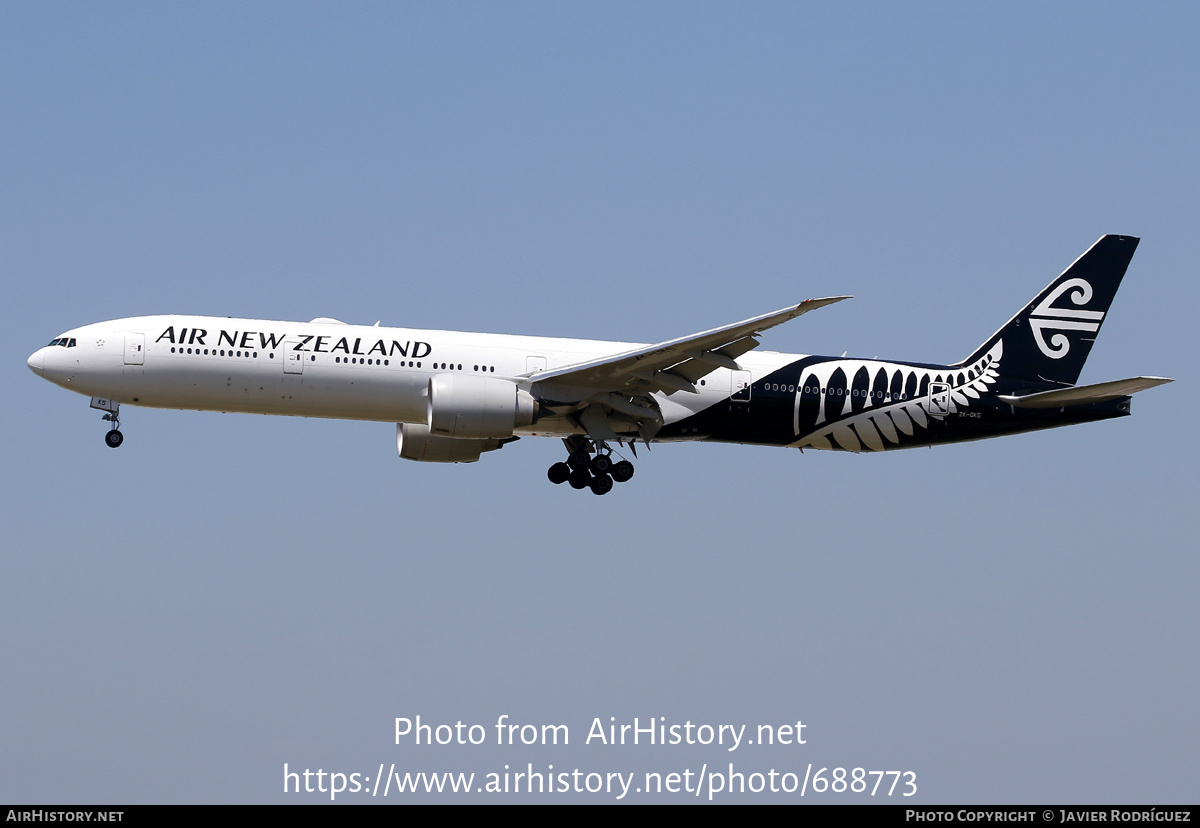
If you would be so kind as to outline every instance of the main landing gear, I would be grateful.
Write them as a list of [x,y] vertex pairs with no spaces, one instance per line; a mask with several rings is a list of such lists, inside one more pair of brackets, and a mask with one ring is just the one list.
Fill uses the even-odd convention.
[[547,475],[553,484],[569,483],[572,488],[579,489],[590,488],[595,495],[603,495],[611,491],[615,483],[628,482],[634,475],[634,465],[626,460],[615,460],[607,443],[583,438],[568,438],[565,442],[570,453],[566,462],[556,463],[549,468]]

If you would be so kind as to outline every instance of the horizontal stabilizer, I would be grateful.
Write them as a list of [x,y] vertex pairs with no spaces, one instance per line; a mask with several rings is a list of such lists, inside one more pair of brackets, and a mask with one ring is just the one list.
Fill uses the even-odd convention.
[[1136,377],[1127,379],[1018,396],[1000,395],[999,399],[1003,402],[1019,408],[1056,408],[1105,402],[1173,381],[1172,379],[1157,377]]

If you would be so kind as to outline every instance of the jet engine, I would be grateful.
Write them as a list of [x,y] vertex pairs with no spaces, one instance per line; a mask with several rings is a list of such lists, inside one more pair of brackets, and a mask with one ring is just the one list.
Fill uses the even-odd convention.
[[464,439],[431,435],[426,424],[397,423],[397,450],[400,457],[409,460],[427,462],[456,463],[466,463],[478,461],[482,452],[499,449],[508,440],[496,438]]
[[510,380],[461,374],[440,374],[431,378],[429,387],[427,421],[431,438],[479,439],[512,437],[516,428],[531,425],[537,418],[538,404],[528,392],[522,390]]

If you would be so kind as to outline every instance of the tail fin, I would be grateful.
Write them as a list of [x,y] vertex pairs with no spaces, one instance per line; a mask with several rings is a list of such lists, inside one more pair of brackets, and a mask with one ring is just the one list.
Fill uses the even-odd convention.
[[986,355],[1001,339],[1003,352],[1001,373],[1014,378],[1070,386],[1076,382],[1139,241],[1135,236],[1106,235],[1099,240],[959,366],[973,364]]

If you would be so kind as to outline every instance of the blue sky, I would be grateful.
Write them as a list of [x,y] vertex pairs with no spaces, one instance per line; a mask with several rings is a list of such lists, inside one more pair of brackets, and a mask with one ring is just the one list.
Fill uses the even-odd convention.
[[[842,766],[916,771],[919,802],[1192,802],[1198,717],[1195,378],[1193,362],[1198,171],[1198,13],[1191,4],[120,4],[21,4],[0,9],[0,266],[6,289],[2,373],[11,392],[3,500],[5,600],[0,605],[0,800],[39,802],[308,802],[324,797],[282,794],[283,766],[374,774],[381,761],[411,770],[487,772],[524,764],[591,771],[673,770],[732,761],[744,772]],[[961,359],[1103,233],[1143,237],[1081,382],[1155,373],[1178,381],[1137,397],[1132,418],[980,443],[870,456],[709,445],[659,446],[640,460],[636,478],[604,499],[551,486],[543,475],[562,445],[525,439],[470,466],[430,467],[397,459],[389,425],[133,409],[123,411],[124,448],[113,453],[88,402],[34,377],[24,358],[66,328],[115,317],[174,312],[300,320],[329,315],[352,322],[656,342],[822,295],[857,296],[768,333],[766,349],[935,361]],[[593,718],[721,724],[806,722],[806,746],[609,748],[581,744]],[[397,747],[392,720],[419,715],[426,721],[568,723],[570,747]],[[553,801],[612,801],[573,793]]]

